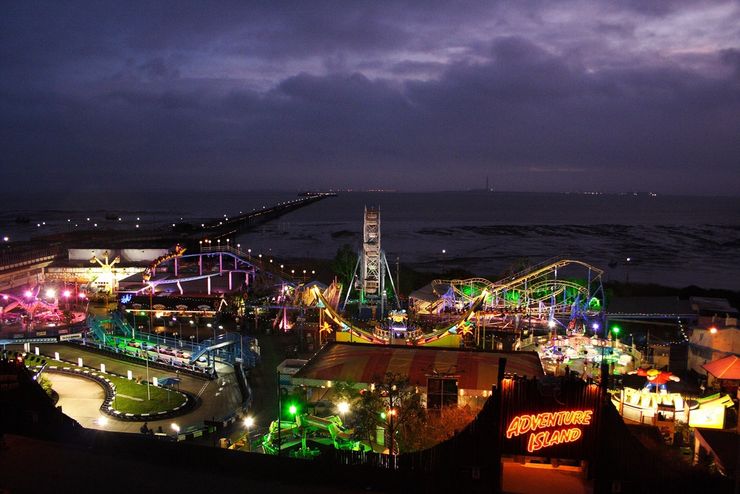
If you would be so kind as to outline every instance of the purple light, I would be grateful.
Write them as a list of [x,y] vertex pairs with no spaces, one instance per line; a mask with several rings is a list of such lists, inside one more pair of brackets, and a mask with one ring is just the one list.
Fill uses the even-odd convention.
[[30,298],[34,295],[33,294],[31,290],[27,290],[24,294],[26,298]]
[[600,327],[600,326],[598,322],[594,322],[592,325],[592,329],[595,331],[597,331]]

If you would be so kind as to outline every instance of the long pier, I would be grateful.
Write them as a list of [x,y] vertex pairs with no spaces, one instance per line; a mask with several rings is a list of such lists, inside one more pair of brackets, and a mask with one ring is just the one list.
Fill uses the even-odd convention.
[[207,238],[214,240],[232,237],[243,230],[272,220],[278,217],[336,194],[332,193],[315,193],[226,219],[212,221],[196,227],[190,225],[184,230],[176,230],[122,231],[118,230],[106,231],[78,231],[51,235],[30,241],[7,245],[0,251],[0,289],[8,289],[21,284],[42,273],[44,268],[55,260],[66,259],[68,247],[78,247],[79,241],[83,239],[87,243],[93,242],[113,248],[116,244],[138,242],[142,244],[153,244],[162,245],[178,243],[197,244],[198,240]]
[[264,208],[234,217],[208,223],[191,234],[190,238],[202,238],[207,237],[214,240],[232,237],[243,229],[264,223],[283,215],[326,198],[336,196],[334,193],[316,193],[295,200],[283,202],[273,206]]

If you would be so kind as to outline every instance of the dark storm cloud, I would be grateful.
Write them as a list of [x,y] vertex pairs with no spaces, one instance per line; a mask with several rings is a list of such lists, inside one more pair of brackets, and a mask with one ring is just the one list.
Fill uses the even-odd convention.
[[650,189],[666,192],[737,193],[740,146],[740,82],[739,11],[734,3],[635,2],[621,6],[583,2],[450,3],[344,2],[223,3],[206,10],[202,3],[76,4],[7,4],[0,25],[0,157],[6,177],[37,177],[40,185],[83,177],[113,176],[121,183],[148,187],[169,184],[174,169],[182,186],[276,187],[383,186],[405,189],[476,187],[482,177],[490,174],[501,189]]

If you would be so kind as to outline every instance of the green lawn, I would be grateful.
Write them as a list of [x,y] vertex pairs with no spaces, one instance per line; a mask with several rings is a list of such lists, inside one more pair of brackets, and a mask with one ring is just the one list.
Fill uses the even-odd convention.
[[[186,402],[186,396],[165,388],[149,386],[150,400],[147,396],[147,386],[125,378],[106,374],[108,378],[116,387],[116,397],[113,402],[114,409],[122,413],[131,413],[135,414],[148,413],[152,414],[157,412],[170,410]],[[70,363],[57,361],[49,357],[28,354],[26,358],[26,366],[39,365],[41,360],[46,360],[48,364],[67,367],[74,369],[79,367]]]
[[[117,395],[113,403],[114,408],[123,413],[154,413],[160,411],[170,410],[184,403],[186,399],[184,395],[167,389],[153,386],[149,386],[150,400],[147,399],[147,385],[138,384],[134,381],[109,375],[109,379],[114,383],[116,387]],[[127,398],[120,395],[126,395],[136,399]]]

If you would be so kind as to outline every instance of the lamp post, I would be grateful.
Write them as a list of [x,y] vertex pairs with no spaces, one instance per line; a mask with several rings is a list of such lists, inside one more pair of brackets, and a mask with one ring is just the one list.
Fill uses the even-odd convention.
[[246,436],[247,448],[248,452],[251,452],[251,444],[250,429],[254,424],[254,418],[250,416],[247,416],[244,420],[244,425],[246,429]]
[[337,409],[340,414],[343,423],[345,420],[345,415],[349,412],[350,408],[350,406],[348,402],[344,401],[337,403]]
[[278,458],[282,453],[282,399],[281,386],[280,379],[281,375],[279,370],[276,371],[277,383],[278,405],[278,454],[277,452]]
[[147,394],[147,400],[150,401],[151,399],[150,388],[150,384],[149,363],[149,352],[148,347],[145,351],[146,368]]

